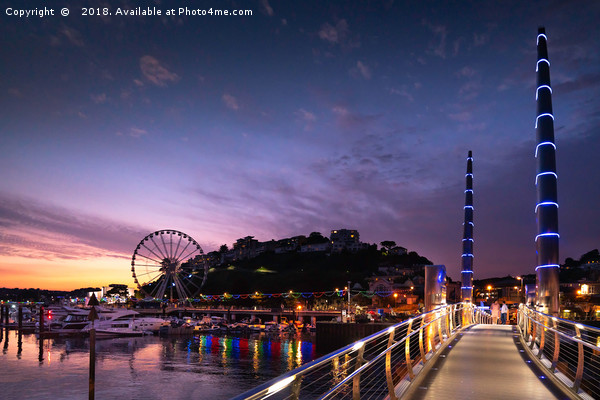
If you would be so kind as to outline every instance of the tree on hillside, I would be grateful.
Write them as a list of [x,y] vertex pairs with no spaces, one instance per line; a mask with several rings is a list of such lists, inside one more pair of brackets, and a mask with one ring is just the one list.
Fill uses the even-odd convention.
[[229,250],[227,245],[226,244],[222,244],[224,245],[221,245],[219,249],[219,253],[227,253]]
[[128,292],[127,285],[109,285],[113,287],[105,293],[110,296],[117,295],[120,297],[126,297],[128,296]]
[[595,249],[589,252],[588,252],[581,256],[580,260],[580,264],[585,264],[589,262],[600,261],[600,254],[598,250],[599,249]]
[[382,241],[380,244],[382,247],[386,249],[386,253],[388,253],[390,252],[392,248],[396,247],[396,242],[394,241]]
[[306,244],[312,244],[325,243],[329,241],[330,240],[326,238],[319,232],[311,232],[309,236],[306,241]]

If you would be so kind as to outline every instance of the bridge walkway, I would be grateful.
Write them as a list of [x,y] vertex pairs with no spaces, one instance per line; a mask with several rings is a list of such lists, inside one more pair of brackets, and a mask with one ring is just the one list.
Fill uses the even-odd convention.
[[431,369],[415,387],[404,398],[415,400],[436,399],[516,399],[541,400],[565,398],[527,357],[519,341],[516,326],[506,325],[476,325],[462,332],[440,355]]

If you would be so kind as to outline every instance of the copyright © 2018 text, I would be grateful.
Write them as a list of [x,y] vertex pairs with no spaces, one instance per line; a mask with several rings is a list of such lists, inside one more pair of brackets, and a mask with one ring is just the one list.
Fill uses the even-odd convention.
[[[201,9],[185,7],[163,9],[155,7],[116,8],[102,7],[84,7],[78,9],[80,16],[130,16],[134,17],[161,16],[253,16],[253,10],[243,9],[228,10],[211,8],[205,9]],[[54,16],[58,15],[53,8],[18,9],[9,7],[4,10],[6,15],[20,18],[41,17]],[[66,8],[60,9],[60,15],[65,17],[70,14],[70,10]],[[70,15],[78,15],[75,12]]]

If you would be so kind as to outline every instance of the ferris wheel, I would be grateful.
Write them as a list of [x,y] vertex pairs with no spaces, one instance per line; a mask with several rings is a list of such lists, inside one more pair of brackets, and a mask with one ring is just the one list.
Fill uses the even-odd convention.
[[182,300],[192,298],[199,293],[207,278],[208,265],[205,261],[203,252],[200,246],[191,236],[176,230],[161,230],[151,233],[142,239],[134,251],[131,262],[131,268],[132,276],[139,289],[146,295],[157,299]]

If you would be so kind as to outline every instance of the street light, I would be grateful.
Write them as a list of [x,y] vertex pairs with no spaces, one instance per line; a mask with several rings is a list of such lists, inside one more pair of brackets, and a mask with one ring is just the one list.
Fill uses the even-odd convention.
[[394,293],[393,295],[395,299],[394,306],[395,307],[397,307],[397,301],[398,293]]
[[521,281],[520,296],[520,300],[522,304],[523,302],[524,297],[523,288],[523,278],[524,277],[518,276],[515,278]]

